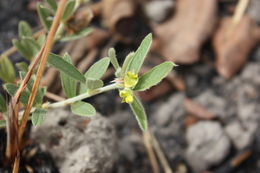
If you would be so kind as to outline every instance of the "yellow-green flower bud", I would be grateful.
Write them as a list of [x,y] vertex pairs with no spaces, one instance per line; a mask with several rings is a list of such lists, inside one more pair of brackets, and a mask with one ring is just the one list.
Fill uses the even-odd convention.
[[122,99],[122,102],[131,103],[133,102],[133,94],[132,90],[126,89],[122,90],[119,91],[119,95]]
[[124,86],[127,88],[131,88],[135,86],[137,84],[138,80],[138,75],[134,73],[130,72],[127,72],[127,73],[124,78]]

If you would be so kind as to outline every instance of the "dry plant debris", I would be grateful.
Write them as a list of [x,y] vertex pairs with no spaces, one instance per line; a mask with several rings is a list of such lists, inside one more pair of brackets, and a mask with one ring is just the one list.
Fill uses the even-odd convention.
[[191,64],[199,60],[200,54],[200,50],[203,44],[209,37],[211,35],[216,22],[217,3],[216,1],[200,0],[182,0],[177,2],[177,6],[176,13],[169,21],[163,24],[156,27],[155,32],[157,36],[157,43],[156,47],[158,52],[169,59],[178,64]]
[[220,27],[216,32],[213,39],[213,45],[216,55],[216,68],[219,74],[225,78],[228,79],[234,76],[243,66],[246,63],[250,53],[259,41],[260,35],[260,29],[254,21],[248,16],[244,16],[239,22],[234,29],[230,33],[230,26],[232,23],[232,18],[228,17],[224,18],[220,21]]

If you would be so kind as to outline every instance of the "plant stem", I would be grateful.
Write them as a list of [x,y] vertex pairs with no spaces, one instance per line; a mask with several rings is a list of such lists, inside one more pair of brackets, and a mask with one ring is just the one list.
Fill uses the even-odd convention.
[[93,91],[84,93],[75,97],[70,98],[63,101],[57,102],[52,104],[46,103],[42,105],[42,108],[50,109],[53,108],[61,107],[69,105],[78,101],[80,101],[82,100],[93,96],[107,91],[120,88],[119,84],[115,83],[114,84],[108,85],[106,86]]
[[19,128],[19,136],[18,138],[20,142],[29,117],[31,109],[33,105],[37,90],[39,86],[43,73],[45,69],[49,53],[50,53],[53,43],[57,29],[59,26],[62,14],[66,4],[67,0],[61,0],[56,14],[49,33],[47,37],[45,48],[43,52],[42,58],[36,75],[36,79],[33,85],[33,87],[31,93],[29,97],[28,103],[26,106],[24,114],[22,119],[21,124]]

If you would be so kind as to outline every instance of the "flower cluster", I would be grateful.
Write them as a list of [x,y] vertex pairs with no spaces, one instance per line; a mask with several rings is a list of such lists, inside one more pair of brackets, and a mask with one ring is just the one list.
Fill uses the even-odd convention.
[[133,98],[133,92],[132,90],[138,82],[138,75],[134,73],[129,71],[129,73],[128,71],[124,77],[124,89],[123,89],[119,91],[119,95],[122,99],[122,102],[131,103],[132,103],[134,99]]

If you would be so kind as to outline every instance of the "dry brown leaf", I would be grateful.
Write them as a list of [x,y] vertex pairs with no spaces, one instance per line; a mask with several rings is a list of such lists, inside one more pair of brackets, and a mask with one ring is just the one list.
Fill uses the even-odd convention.
[[252,19],[245,15],[237,24],[235,28],[230,29],[232,22],[232,18],[230,17],[223,18],[220,23],[220,26],[213,38],[213,44],[214,50],[216,54],[216,68],[219,74],[225,78],[228,79],[234,76],[243,66],[246,62],[252,49],[254,48],[259,40],[259,36],[260,30],[256,23]]
[[211,0],[178,0],[177,5],[176,14],[167,22],[159,26],[155,27],[155,32],[158,37],[158,43],[156,48],[160,54],[176,63],[183,64],[191,64],[199,60],[200,49],[202,45],[208,38],[211,34],[215,25],[217,8],[217,1]]
[[134,15],[136,7],[136,3],[135,0],[103,0],[103,12],[102,10],[104,20],[106,25],[110,28],[112,29],[116,29],[117,25],[120,25],[120,21],[121,22],[126,19],[130,18]]
[[187,112],[195,116],[200,119],[206,119],[206,120],[215,118],[216,116],[208,111],[201,105],[200,104],[193,101],[189,99],[185,99],[184,104],[184,106]]

